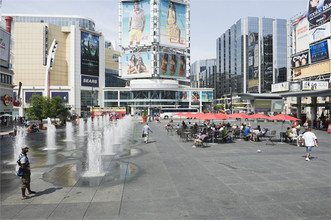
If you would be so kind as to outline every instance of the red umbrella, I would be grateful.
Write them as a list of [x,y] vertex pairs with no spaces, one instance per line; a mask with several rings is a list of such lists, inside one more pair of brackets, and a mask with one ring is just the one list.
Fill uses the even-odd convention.
[[286,120],[293,121],[302,120],[291,116],[290,116],[283,114],[278,114],[280,115],[273,116],[268,119],[275,120]]
[[226,115],[222,113],[218,113],[217,115],[216,113],[216,118],[219,119],[228,119],[230,118]]
[[227,116],[230,118],[248,118],[248,116],[246,114],[242,113],[235,113]]
[[203,114],[204,113],[200,114],[196,114],[195,118],[196,117],[198,119],[212,120],[217,119],[215,114],[211,113]]
[[257,119],[270,119],[270,117],[265,115],[259,114],[255,114],[248,116],[248,118]]

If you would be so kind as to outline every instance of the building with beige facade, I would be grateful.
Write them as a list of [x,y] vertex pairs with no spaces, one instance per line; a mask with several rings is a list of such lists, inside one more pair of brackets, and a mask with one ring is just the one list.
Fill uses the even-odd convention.
[[[13,81],[16,86],[22,81],[22,103],[20,107],[14,109],[14,115],[19,116],[24,116],[24,111],[29,105],[29,100],[33,94],[47,95],[45,90],[46,84],[46,75],[50,70],[50,97],[60,96],[72,112],[79,115],[89,111],[90,106],[102,106],[103,93],[101,91],[105,84],[105,43],[103,35],[94,31],[94,22],[88,18],[77,16],[53,16],[31,15],[20,15],[11,14],[2,16],[2,21],[7,17],[11,17],[12,43],[11,53],[12,55],[12,68],[16,73]],[[47,65],[47,58],[51,45],[54,40],[58,41],[53,63],[52,69],[48,70]],[[111,63],[106,65],[111,69],[116,68],[116,64]],[[18,93],[18,85],[13,89]]]

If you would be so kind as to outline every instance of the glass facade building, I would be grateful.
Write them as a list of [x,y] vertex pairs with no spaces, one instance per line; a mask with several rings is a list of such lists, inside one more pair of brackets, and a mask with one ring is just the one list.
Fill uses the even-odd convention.
[[217,74],[216,98],[220,98],[231,93],[237,94],[242,93],[266,93],[271,92],[271,84],[287,81],[287,43],[287,20],[281,19],[247,17],[239,20],[229,29],[217,39],[217,60],[216,64]]

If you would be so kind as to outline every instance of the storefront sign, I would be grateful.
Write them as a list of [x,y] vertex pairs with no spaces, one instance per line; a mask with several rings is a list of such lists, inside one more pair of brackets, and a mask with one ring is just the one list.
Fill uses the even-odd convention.
[[289,82],[281,82],[283,83],[272,84],[272,92],[282,92],[289,91]]
[[3,96],[2,95],[1,99],[4,103],[4,105],[9,106],[11,103],[13,99],[12,97],[7,94]]
[[303,81],[302,84],[302,90],[323,90],[328,89],[328,87],[329,85],[327,81]]

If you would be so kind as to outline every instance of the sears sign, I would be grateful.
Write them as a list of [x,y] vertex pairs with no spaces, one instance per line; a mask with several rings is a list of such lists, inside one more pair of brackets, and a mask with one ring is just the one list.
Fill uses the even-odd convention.
[[81,84],[82,86],[93,87],[99,87],[99,78],[97,77],[89,76],[81,75]]

